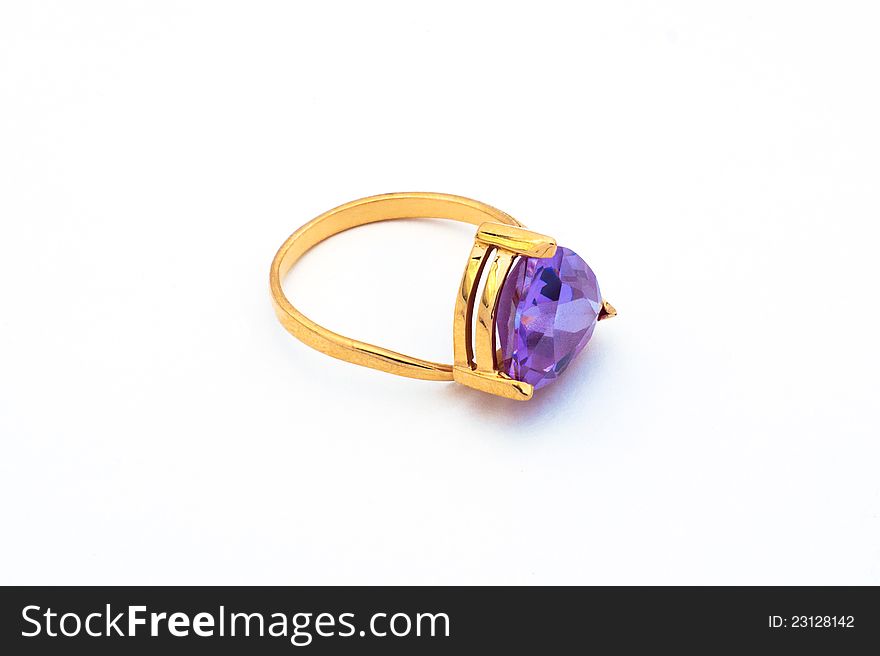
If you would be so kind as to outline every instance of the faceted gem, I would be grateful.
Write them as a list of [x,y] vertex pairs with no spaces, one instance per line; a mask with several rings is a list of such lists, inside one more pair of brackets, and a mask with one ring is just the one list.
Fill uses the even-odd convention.
[[519,258],[511,269],[502,288],[498,303],[496,325],[500,354],[498,369],[514,379],[530,383],[538,390],[557,379],[591,338],[602,306],[601,295],[595,275],[586,262],[570,249],[559,246],[552,258]]

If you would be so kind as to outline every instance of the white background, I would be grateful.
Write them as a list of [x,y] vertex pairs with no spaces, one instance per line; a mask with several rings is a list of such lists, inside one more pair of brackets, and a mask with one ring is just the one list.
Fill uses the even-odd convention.
[[[876,3],[608,3],[212,2],[3,2],[0,17],[0,583],[505,584],[880,584],[880,452],[877,407],[877,225],[880,218],[880,44]],[[559,382],[522,405],[449,384],[403,379],[331,359],[297,342],[276,323],[267,292],[269,261],[289,232],[326,209],[365,195],[410,189],[462,194],[493,204],[584,255],[620,315],[600,325],[590,346]],[[452,307],[474,229],[449,222],[398,222],[352,230],[314,249],[288,279],[287,291],[302,310],[331,329],[419,356],[450,361]]]

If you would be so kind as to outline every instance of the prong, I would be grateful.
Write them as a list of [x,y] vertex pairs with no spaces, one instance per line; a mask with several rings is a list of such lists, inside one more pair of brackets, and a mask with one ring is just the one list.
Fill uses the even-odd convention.
[[602,307],[598,315],[597,320],[600,321],[610,318],[615,317],[617,313],[616,309],[608,301],[603,299]]
[[487,261],[486,257],[488,248],[485,244],[475,243],[471,252],[458,294],[455,307],[454,324],[454,353],[456,365],[468,366],[473,358],[471,319],[477,288],[477,284],[482,274]]
[[494,246],[523,256],[540,258],[551,257],[556,253],[556,243],[553,238],[523,228],[490,222],[486,222],[479,226],[476,238],[478,242]]
[[503,285],[516,257],[513,253],[498,248],[494,250],[495,255],[485,279],[484,290],[476,308],[476,320],[474,328],[473,343],[474,364],[477,370],[483,372],[495,372],[495,319],[499,296]]
[[456,365],[453,370],[453,376],[455,381],[478,390],[513,400],[525,401],[531,399],[534,389],[532,385],[525,382],[514,380],[502,374],[491,372],[476,371],[469,368]]

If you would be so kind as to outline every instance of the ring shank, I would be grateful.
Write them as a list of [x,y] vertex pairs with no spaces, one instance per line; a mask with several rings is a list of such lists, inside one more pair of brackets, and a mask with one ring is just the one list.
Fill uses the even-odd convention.
[[478,225],[487,221],[515,226],[522,226],[517,220],[500,210],[475,200],[447,194],[420,192],[406,192],[372,196],[347,203],[322,214],[300,228],[287,239],[275,255],[270,270],[270,289],[276,314],[286,330],[306,344],[330,356],[356,364],[411,378],[448,381],[453,380],[452,365],[437,363],[409,356],[335,333],[314,322],[296,309],[283,292],[282,280],[299,258],[315,245],[338,233],[359,226],[384,220],[423,218],[441,218]]

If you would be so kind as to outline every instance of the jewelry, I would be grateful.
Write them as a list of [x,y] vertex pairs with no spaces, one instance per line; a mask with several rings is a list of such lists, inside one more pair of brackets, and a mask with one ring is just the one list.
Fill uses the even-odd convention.
[[[595,275],[580,257],[551,238],[525,229],[519,221],[494,207],[463,197],[437,193],[407,192],[373,196],[346,203],[315,218],[294,232],[277,251],[270,268],[270,288],[275,311],[284,328],[304,343],[332,357],[406,377],[446,381],[453,380],[479,390],[512,399],[529,400],[535,390],[553,382],[588,343],[597,322],[616,315],[616,310],[601,297]],[[284,295],[281,280],[303,254],[319,242],[348,229],[373,222],[407,218],[445,218],[479,226],[457,296],[453,321],[454,341],[454,365],[441,364],[412,357],[334,333],[301,314]]]

